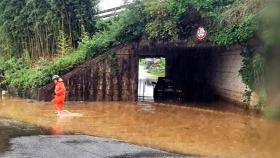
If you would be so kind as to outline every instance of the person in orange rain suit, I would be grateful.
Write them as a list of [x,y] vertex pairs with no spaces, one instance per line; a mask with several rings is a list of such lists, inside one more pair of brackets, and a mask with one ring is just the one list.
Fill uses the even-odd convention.
[[66,89],[63,81],[58,75],[54,75],[52,79],[53,79],[55,86],[55,95],[53,101],[52,100],[54,108],[57,110],[58,114],[62,114],[61,113],[63,110],[65,97],[66,93]]

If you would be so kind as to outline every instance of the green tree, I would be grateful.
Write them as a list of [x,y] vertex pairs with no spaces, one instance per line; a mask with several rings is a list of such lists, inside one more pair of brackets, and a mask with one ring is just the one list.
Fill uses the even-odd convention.
[[29,52],[26,50],[24,50],[22,58],[23,60],[24,66],[25,64],[27,68],[30,68],[32,64],[32,63]]
[[83,43],[87,43],[90,39],[90,35],[85,29],[84,25],[82,25],[81,28],[81,37],[80,42]]
[[57,45],[58,49],[58,55],[61,57],[65,56],[66,54],[70,53],[71,49],[69,43],[69,41],[66,34],[61,30],[60,29],[59,33]]
[[57,42],[59,35],[59,30],[63,30],[69,38],[70,46],[76,48],[80,39],[82,34],[81,29],[82,23],[84,26],[86,31],[91,35],[96,31],[94,26],[95,22],[94,15],[96,11],[96,0],[19,0],[0,0],[0,43],[1,53],[9,53],[20,58],[25,49],[29,51],[32,59],[36,60],[42,57],[48,58],[49,57],[54,56],[57,51]]

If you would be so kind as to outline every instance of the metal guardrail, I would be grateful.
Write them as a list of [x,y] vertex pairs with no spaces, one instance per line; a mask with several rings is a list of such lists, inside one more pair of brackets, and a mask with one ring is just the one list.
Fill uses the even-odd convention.
[[127,4],[119,6],[114,8],[103,10],[97,13],[95,16],[102,19],[107,18],[113,17],[114,16],[118,13],[130,6],[134,4],[135,3],[129,3],[131,4]]

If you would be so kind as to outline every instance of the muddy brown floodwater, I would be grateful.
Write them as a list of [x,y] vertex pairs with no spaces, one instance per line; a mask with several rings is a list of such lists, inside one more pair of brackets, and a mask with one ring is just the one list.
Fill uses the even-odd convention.
[[0,101],[0,117],[3,117],[50,129],[53,134],[62,134],[66,132],[77,134],[82,134],[112,138],[125,141],[129,143],[138,144],[174,152],[205,156],[210,157],[268,158],[280,157],[280,135],[279,137],[280,126],[278,122],[273,122],[238,110],[234,110],[226,103],[221,102],[213,103],[210,108],[205,108],[201,105],[197,108],[193,105],[186,107],[165,104],[147,103],[121,102],[103,102],[81,103],[69,103],[65,108],[71,112],[83,114],[83,117],[57,117],[50,103],[44,103],[8,97],[4,98]]

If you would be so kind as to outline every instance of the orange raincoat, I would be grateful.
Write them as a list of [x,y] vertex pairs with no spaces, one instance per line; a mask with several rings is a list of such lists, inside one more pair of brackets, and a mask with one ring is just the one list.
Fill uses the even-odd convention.
[[53,100],[53,104],[54,108],[59,110],[60,111],[64,110],[63,109],[66,92],[66,89],[64,84],[63,81],[64,80],[59,79],[61,80],[58,80],[55,84],[55,96]]

